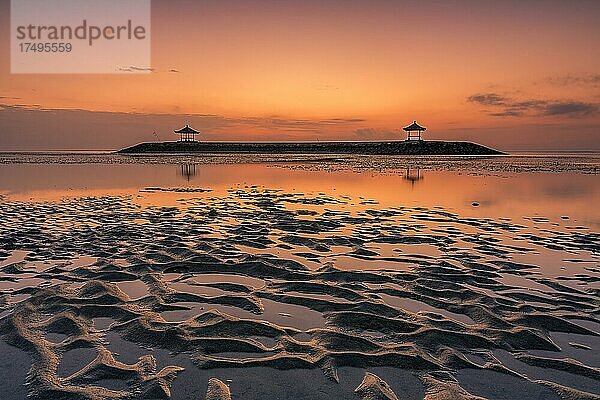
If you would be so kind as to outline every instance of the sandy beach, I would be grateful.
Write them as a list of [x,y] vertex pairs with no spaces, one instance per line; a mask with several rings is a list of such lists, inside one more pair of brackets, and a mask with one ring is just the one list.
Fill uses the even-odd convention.
[[[167,399],[513,399],[591,399],[600,397],[600,344],[599,291],[600,215],[592,203],[599,199],[598,158],[563,159],[563,172],[546,172],[543,159],[471,160],[489,168],[452,170],[447,160],[422,159],[423,169],[406,171],[401,158],[380,169],[381,157],[356,159],[342,171],[337,161],[313,163],[310,158],[289,164],[258,159],[246,164],[218,163],[189,166],[140,160],[93,156],[33,156],[3,155],[0,212],[0,348],[2,352],[0,397],[4,399]],[[453,185],[455,195],[438,195],[443,185]],[[121,180],[111,181],[114,167],[123,171]],[[44,169],[52,169],[53,180],[44,177]],[[18,187],[15,176],[29,185]],[[527,172],[513,172],[525,164]]]
[[0,375],[0,400],[600,400],[600,19],[600,0],[503,1],[295,0],[218,1],[186,0],[0,0]]

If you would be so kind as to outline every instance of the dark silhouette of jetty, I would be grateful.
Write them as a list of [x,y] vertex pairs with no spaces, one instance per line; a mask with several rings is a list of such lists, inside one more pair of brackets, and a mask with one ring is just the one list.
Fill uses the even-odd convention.
[[129,154],[162,154],[185,153],[237,153],[260,154],[353,154],[376,155],[497,155],[505,153],[471,142],[423,141],[421,133],[427,129],[414,122],[410,125],[402,129],[408,133],[406,140],[390,141],[375,141],[371,142],[357,141],[305,142],[207,142],[197,141],[195,137],[201,133],[188,125],[173,132],[180,136],[180,140],[171,142],[151,142],[138,144],[121,150],[118,153]]
[[224,153],[273,154],[354,154],[377,155],[497,155],[505,153],[471,142],[421,141],[419,142],[395,141],[389,142],[256,142],[252,143],[240,142],[164,142],[142,143],[118,151],[123,154],[150,153],[166,154],[173,153]]

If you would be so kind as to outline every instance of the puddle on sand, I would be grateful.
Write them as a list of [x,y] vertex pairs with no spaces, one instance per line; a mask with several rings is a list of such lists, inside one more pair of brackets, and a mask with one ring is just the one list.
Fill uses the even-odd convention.
[[0,338],[0,399],[7,400],[21,400],[27,398],[27,389],[25,385],[26,376],[31,366],[32,359],[28,353],[13,346],[9,345]]
[[319,327],[324,327],[326,323],[326,320],[320,312],[313,310],[307,307],[297,305],[287,304],[265,299],[262,299],[263,305],[265,310],[262,319],[283,327],[291,327],[303,330],[307,330]]
[[40,286],[40,285],[48,282],[47,280],[40,278],[25,278],[21,279],[17,279],[14,281],[0,281],[0,291],[7,291],[11,288],[13,291],[25,288],[35,288]]
[[169,283],[169,287],[179,292],[184,293],[190,293],[208,297],[214,297],[218,296],[227,295],[228,293],[227,291],[216,288],[206,286],[196,285],[189,284],[186,280],[185,282]]
[[[440,250],[438,246],[430,244],[401,244],[395,245],[382,246],[382,256],[394,257],[395,256],[421,255],[425,255],[431,257],[442,257],[445,253]],[[388,251],[384,251],[385,248]]]
[[254,277],[224,273],[225,274],[198,274],[193,277],[193,281],[200,283],[226,283],[239,284],[251,287],[257,289],[264,287],[266,284],[265,280]]
[[59,333],[51,332],[44,335],[44,339],[45,339],[53,343],[59,343],[63,341],[69,337],[70,336],[65,334]]
[[0,261],[0,268],[16,263],[20,262],[25,260],[26,256],[30,253],[29,251],[21,250],[14,250],[16,251],[11,251],[9,255],[5,259],[1,260]]
[[520,398],[533,399],[556,400],[561,400],[560,396],[550,388],[521,378],[498,372],[485,370],[467,369],[457,370],[455,375],[461,387],[468,391],[471,394],[485,398],[501,400],[513,400],[515,393],[518,393]]
[[[591,367],[600,368],[600,336],[593,336],[559,332],[549,332],[550,339],[560,347],[561,351],[557,352],[540,350],[530,350],[526,353],[542,357],[555,358],[571,358],[579,361]],[[578,324],[578,321],[573,322]]]
[[124,292],[132,300],[136,300],[144,297],[148,295],[149,293],[147,285],[141,280],[137,280],[133,281],[124,281],[116,283],[120,290]]
[[268,348],[272,348],[278,344],[278,340],[269,337],[263,336],[249,336],[248,338],[255,341],[260,343],[264,346]]
[[211,309],[218,309],[226,307],[230,309],[234,309],[234,307],[223,306],[219,305],[220,306],[211,307],[211,305],[203,303],[181,302],[176,303],[172,303],[171,306],[178,306],[185,307],[188,309],[174,310],[164,311],[160,313],[161,317],[168,322],[181,322],[187,320],[205,312]]
[[59,377],[67,377],[80,370],[94,360],[98,356],[96,349],[90,348],[79,348],[71,350],[64,353],[58,366],[57,373]]
[[85,266],[90,266],[97,262],[98,261],[98,257],[94,257],[83,255],[79,255],[78,257],[65,263],[66,265],[61,269],[72,270],[77,269],[77,268]]
[[[533,381],[538,379],[547,380],[582,391],[596,394],[600,396],[600,382],[596,379],[567,372],[552,368],[546,368],[539,366],[532,366],[515,358],[512,354],[504,350],[496,350],[492,353],[503,365],[512,370],[526,376]],[[563,358],[554,353],[554,356],[547,356],[545,357],[556,359]]]
[[218,304],[187,302],[171,303],[174,305],[186,307],[190,309],[182,310],[163,311],[160,314],[167,322],[179,322],[184,321],[211,310],[217,310],[227,315],[242,319],[258,320],[262,320],[271,322],[282,327],[290,327],[305,330],[325,326],[326,321],[321,313],[304,306],[282,303],[266,299],[261,299],[265,311],[261,314],[256,314],[237,307]]
[[322,262],[332,261],[337,269],[348,271],[355,270],[370,270],[375,271],[379,270],[402,271],[408,270],[415,265],[413,262],[406,262],[390,261],[374,259],[362,259],[343,255],[341,256],[336,256],[324,258]]
[[443,309],[437,308],[416,300],[405,298],[401,298],[384,294],[380,294],[381,298],[388,304],[396,308],[410,311],[414,313],[425,312],[433,312],[444,316],[450,319],[461,322],[468,325],[472,325],[476,324],[471,318],[466,315],[451,312]]
[[159,370],[168,364],[171,358],[169,352],[163,349],[156,349],[146,348],[122,338],[121,335],[115,332],[108,332],[104,335],[107,343],[106,347],[112,354],[117,361],[127,364],[135,364],[143,355],[153,355],[157,362],[157,370]]
[[104,330],[110,327],[110,325],[117,321],[115,321],[115,319],[107,317],[98,317],[92,319],[94,327],[97,330]]

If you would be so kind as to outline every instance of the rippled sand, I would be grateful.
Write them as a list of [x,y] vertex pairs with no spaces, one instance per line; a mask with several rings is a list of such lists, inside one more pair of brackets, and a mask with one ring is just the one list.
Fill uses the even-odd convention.
[[[238,185],[224,192],[197,186],[148,186],[126,196],[66,197],[57,201],[21,201],[5,196],[0,203],[0,304],[1,398],[108,399],[112,398],[235,399],[346,399],[575,398],[600,397],[600,266],[600,234],[565,217],[558,221],[539,216],[516,219],[464,216],[447,208],[381,205],[377,199],[333,193],[289,191],[267,187]],[[176,197],[175,205],[159,205],[165,193]]]

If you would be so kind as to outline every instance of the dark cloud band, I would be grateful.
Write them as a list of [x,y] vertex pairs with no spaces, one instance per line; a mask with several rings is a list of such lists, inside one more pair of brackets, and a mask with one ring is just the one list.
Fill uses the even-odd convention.
[[494,108],[488,113],[492,116],[505,117],[540,116],[564,116],[576,118],[581,118],[597,114],[599,110],[598,104],[579,101],[545,100],[539,99],[518,100],[495,93],[478,93],[466,98],[469,102],[478,104],[482,106]]

